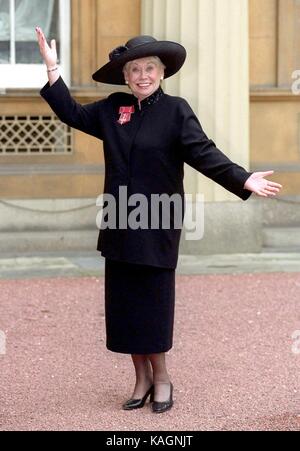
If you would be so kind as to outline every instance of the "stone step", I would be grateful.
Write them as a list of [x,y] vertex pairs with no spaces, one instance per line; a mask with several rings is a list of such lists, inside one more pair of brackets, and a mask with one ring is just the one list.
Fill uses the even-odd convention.
[[[0,253],[14,253],[35,252],[68,251],[96,251],[98,235],[99,231],[96,229],[70,230],[43,231],[7,232],[0,232]],[[265,227],[262,232],[263,236],[263,252],[300,252],[300,227]],[[183,252],[181,247],[181,253],[185,253],[189,254],[191,252]]]
[[257,207],[261,208],[264,226],[269,227],[300,227],[300,197],[295,197],[291,200],[285,199],[264,199],[260,198],[258,202]]
[[268,249],[291,252],[299,252],[300,246],[300,226],[298,227],[265,227],[263,230],[263,248],[267,251]]
[[60,251],[96,251],[98,235],[99,232],[96,227],[95,230],[91,230],[47,231],[6,232],[0,232],[0,253],[16,253],[21,254],[25,252],[37,252]]

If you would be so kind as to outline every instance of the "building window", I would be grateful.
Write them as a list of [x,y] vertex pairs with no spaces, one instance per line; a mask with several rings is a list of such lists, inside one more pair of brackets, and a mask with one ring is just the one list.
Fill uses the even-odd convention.
[[58,54],[62,74],[68,83],[69,78],[70,30],[70,4],[69,0],[0,0],[0,88],[31,88],[40,87],[45,81],[45,68],[39,52],[35,31],[35,27],[39,26],[43,29],[48,40],[55,38],[57,42]]
[[291,90],[292,78],[292,73],[300,68],[300,26],[299,28],[300,20],[300,0],[279,0],[278,5],[278,19],[277,23],[278,35],[278,41],[277,46],[278,50],[277,63],[277,69],[278,73],[277,75],[278,87]]

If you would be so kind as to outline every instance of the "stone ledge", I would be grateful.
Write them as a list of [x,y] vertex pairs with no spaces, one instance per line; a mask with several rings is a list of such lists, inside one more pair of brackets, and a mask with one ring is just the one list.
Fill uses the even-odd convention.
[[262,207],[259,201],[254,199],[246,202],[209,202],[205,203],[204,212],[204,235],[202,239],[197,241],[189,241],[185,240],[185,231],[183,235],[180,248],[180,254],[202,255],[251,252],[251,253],[260,252],[262,247]]
[[[53,253],[38,253],[31,255],[25,254],[21,257],[7,257],[0,259],[0,279],[11,279],[40,277],[100,277],[104,276],[105,266],[105,260],[99,252],[84,253],[80,252],[62,252],[55,256]],[[300,264],[300,252],[296,253],[274,253],[215,255],[211,256],[195,255],[180,255],[176,272],[179,275],[231,274],[260,273],[270,273],[279,272],[283,273],[292,272],[299,272]]]

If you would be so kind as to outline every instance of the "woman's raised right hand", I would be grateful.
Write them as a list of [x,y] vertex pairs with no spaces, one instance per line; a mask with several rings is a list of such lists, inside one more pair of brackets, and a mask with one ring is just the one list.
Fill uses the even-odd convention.
[[41,55],[48,69],[52,69],[56,67],[57,65],[57,56],[56,43],[55,39],[51,40],[51,46],[49,47],[45,36],[41,28],[40,27],[36,27],[36,32],[39,46]]

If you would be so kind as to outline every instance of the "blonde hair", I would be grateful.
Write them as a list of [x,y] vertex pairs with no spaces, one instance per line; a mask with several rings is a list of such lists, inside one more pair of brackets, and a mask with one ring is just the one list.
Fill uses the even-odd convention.
[[[166,68],[166,67],[160,59],[159,57],[155,56],[150,56],[149,59],[154,60],[154,62],[158,64],[161,68],[163,70],[167,69]],[[123,73],[128,72],[130,67],[134,60],[126,63],[123,68]]]

